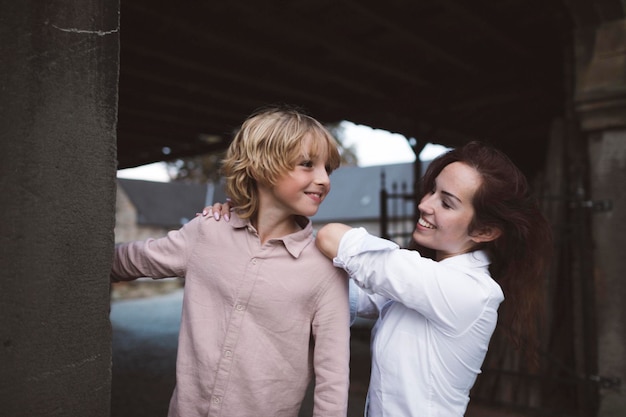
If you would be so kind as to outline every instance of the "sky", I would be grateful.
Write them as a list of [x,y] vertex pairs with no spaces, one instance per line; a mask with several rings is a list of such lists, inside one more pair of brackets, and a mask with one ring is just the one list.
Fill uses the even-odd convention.
[[[342,125],[344,136],[342,140],[345,146],[355,146],[359,166],[371,166],[413,162],[415,157],[406,137],[399,134],[394,134],[386,131],[344,121]],[[138,167],[118,171],[118,178],[136,179],[160,182],[169,182],[169,177],[166,165],[163,161]],[[442,146],[429,144],[428,143],[420,155],[420,159],[424,161],[430,160],[447,149]]]

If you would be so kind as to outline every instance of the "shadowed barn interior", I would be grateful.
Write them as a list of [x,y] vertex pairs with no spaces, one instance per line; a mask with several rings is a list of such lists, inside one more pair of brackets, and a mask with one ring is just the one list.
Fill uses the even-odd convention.
[[2,235],[0,314],[3,318],[0,399],[7,416],[110,416],[112,341],[108,276],[114,239],[116,169],[224,150],[243,119],[260,106],[280,102],[299,106],[328,125],[345,120],[405,135],[417,154],[428,141],[453,147],[474,139],[490,142],[507,152],[529,177],[543,203],[556,235],[554,266],[546,282],[547,306],[546,333],[542,341],[544,363],[541,374],[529,373],[517,355],[496,336],[473,396],[490,404],[542,415],[613,417],[626,413],[626,397],[621,386],[626,377],[623,260],[626,231],[626,198],[620,187],[626,180],[626,5],[620,0],[387,1],[307,0],[150,2],[146,0],[69,0],[62,2],[5,2],[0,18],[0,75]]

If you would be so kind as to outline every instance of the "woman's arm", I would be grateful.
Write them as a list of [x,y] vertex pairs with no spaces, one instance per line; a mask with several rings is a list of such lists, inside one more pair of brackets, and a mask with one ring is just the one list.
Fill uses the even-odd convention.
[[480,251],[470,254],[461,255],[439,262],[420,256],[418,252],[399,249],[397,245],[387,240],[370,235],[363,229],[354,229],[342,237],[338,253],[333,260],[334,265],[342,267],[365,292],[374,293],[395,301],[423,315],[449,334],[457,334],[467,329],[485,309],[486,304],[491,304],[495,308],[501,300],[501,293],[497,285],[488,275],[488,256]]
[[350,231],[353,227],[338,223],[331,223],[324,226],[317,232],[316,239],[316,244],[319,250],[327,257],[332,260],[338,253],[340,243],[342,238],[346,232]]

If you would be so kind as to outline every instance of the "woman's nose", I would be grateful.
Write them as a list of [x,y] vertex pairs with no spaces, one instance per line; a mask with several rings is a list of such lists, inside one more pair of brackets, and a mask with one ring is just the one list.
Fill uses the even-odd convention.
[[418,209],[420,212],[424,212],[428,213],[432,212],[432,206],[431,202],[434,195],[434,194],[430,193],[432,194],[427,194],[423,196],[423,197],[418,205]]

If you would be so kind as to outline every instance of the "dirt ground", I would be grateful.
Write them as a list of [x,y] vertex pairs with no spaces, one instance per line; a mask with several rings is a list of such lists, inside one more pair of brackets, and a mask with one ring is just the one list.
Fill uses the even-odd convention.
[[[145,292],[141,291],[142,297],[120,296],[118,291],[112,303],[111,316],[113,331],[113,355],[111,417],[166,417],[169,401],[175,382],[175,366],[178,326],[182,296],[182,290],[175,288],[168,291],[161,291],[155,296],[145,297]],[[351,379],[348,417],[362,417],[369,379],[370,365],[369,338],[370,334],[368,326],[360,326],[352,329],[351,352]],[[471,402],[465,417],[523,417],[529,415],[480,405]],[[311,417],[312,399],[310,392],[304,401],[300,417]]]

